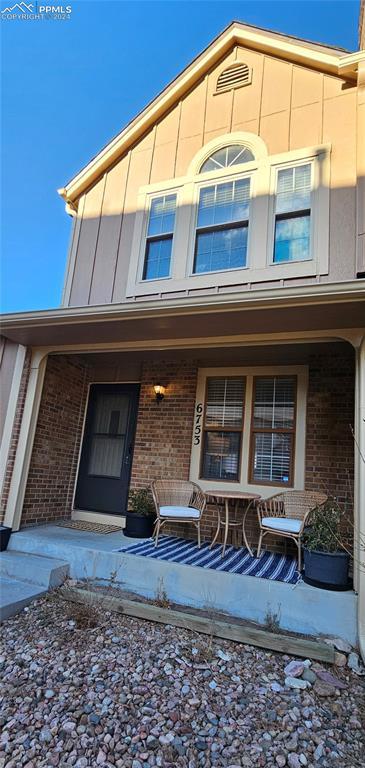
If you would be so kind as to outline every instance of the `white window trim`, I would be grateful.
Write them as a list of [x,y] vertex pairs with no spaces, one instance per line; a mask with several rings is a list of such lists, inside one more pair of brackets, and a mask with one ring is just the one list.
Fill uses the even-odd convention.
[[[271,156],[266,156],[261,149],[256,161],[225,169],[198,174],[197,169],[209,154],[217,148],[239,140],[258,153],[245,135],[231,133],[211,142],[198,153],[190,167],[190,175],[142,187],[139,192],[127,284],[127,297],[143,296],[201,289],[314,276],[329,274],[329,217],[330,145],[311,147]],[[193,274],[193,266],[199,189],[205,185],[247,177],[251,177],[251,195],[248,234],[247,262],[245,267]],[[279,168],[303,164],[312,163],[314,188],[311,194],[311,225],[312,229],[311,250],[312,259],[276,263],[272,262],[274,224],[275,178]],[[162,278],[142,280],[150,199],[175,192],[177,196],[177,202],[170,269],[170,276]]]
[[[270,179],[270,201],[268,227],[269,225],[267,255],[267,266],[276,270],[281,267],[283,269],[293,264],[298,265],[315,264],[315,274],[328,274],[329,248],[329,185],[330,181],[329,148],[325,146],[320,148],[311,155],[303,154],[303,150],[296,152],[296,159],[278,155],[271,164]],[[273,259],[274,253],[275,210],[278,170],[300,166],[305,164],[311,165],[310,242],[310,259],[274,263]],[[280,269],[280,278],[283,276]]]
[[[203,490],[209,489],[218,491],[231,490],[260,494],[263,499],[287,489],[303,490],[305,486],[306,413],[307,409],[308,367],[302,364],[301,366],[272,366],[213,368],[205,368],[199,369],[198,375],[195,406],[190,469],[190,479],[194,482],[198,483]],[[297,377],[296,422],[294,456],[294,472],[293,485],[289,486],[249,483],[249,470],[251,425],[254,376],[275,376],[292,375]],[[205,404],[206,383],[207,377],[223,377],[241,376],[246,378],[244,416],[242,438],[240,473],[238,481],[207,480],[200,477],[201,456],[203,447],[203,420]],[[201,406],[203,410],[199,421],[198,417]],[[201,425],[201,432],[197,429]],[[200,443],[196,442],[200,436]]]
[[[281,265],[296,263],[296,264],[308,261],[313,261],[314,222],[314,211],[316,203],[316,196],[314,186],[314,182],[316,177],[315,168],[316,164],[312,158],[307,161],[299,161],[292,163],[279,164],[272,167],[271,176],[270,212],[269,219],[271,223],[271,227],[268,240],[267,263],[269,267],[273,266],[277,267]],[[310,211],[310,239],[309,258],[284,261],[278,262],[274,262],[275,235],[276,211],[276,202],[278,175],[279,171],[285,168],[291,168],[303,166],[304,165],[310,165],[311,171],[311,182],[310,203],[309,207]],[[291,211],[283,213],[283,216],[290,215]]]
[[[168,188],[163,191],[156,190],[156,191],[145,190],[139,195],[138,202],[138,210],[136,216],[134,239],[138,237],[138,258],[136,279],[138,283],[149,285],[151,283],[170,280],[173,272],[174,257],[175,237],[178,221],[177,221],[179,206],[179,188],[175,184],[172,188]],[[149,220],[151,205],[153,200],[168,194],[176,194],[175,224],[172,234],[172,244],[169,275],[155,279],[153,278],[143,278],[145,262]],[[133,254],[134,248],[131,249]]]

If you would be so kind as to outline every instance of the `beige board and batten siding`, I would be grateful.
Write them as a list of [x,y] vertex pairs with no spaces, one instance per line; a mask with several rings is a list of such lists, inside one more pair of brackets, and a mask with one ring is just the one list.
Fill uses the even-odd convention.
[[[321,274],[321,281],[349,280],[356,276],[354,223],[356,212],[356,131],[357,89],[338,76],[332,76],[236,45],[112,168],[81,198],[72,242],[69,273],[65,293],[65,304],[70,306],[123,302],[126,298],[126,289],[139,190],[148,184],[159,184],[185,176],[195,156],[209,141],[229,132],[243,131],[259,135],[266,144],[269,155],[294,151],[306,147],[330,145],[330,237],[328,274]],[[244,62],[252,69],[252,84],[216,95],[216,84],[220,72],[235,61]],[[164,288],[165,296],[177,289],[172,279]],[[307,282],[309,277],[301,277],[300,273],[294,277]],[[157,292],[151,280],[151,295]],[[221,286],[218,273],[215,287]],[[281,277],[279,266],[277,272],[279,285]],[[309,280],[317,279],[313,273]]]

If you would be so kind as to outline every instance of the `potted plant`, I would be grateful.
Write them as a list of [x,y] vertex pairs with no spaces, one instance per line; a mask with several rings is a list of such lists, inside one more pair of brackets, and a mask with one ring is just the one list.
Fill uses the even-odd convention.
[[0,551],[5,551],[7,548],[8,544],[12,531],[11,527],[6,526],[4,525],[0,525]]
[[305,530],[303,535],[304,557],[304,581],[314,586],[336,590],[348,589],[350,586],[348,577],[350,556],[343,544],[340,530],[342,514],[341,509],[337,501],[329,498],[325,503],[312,512],[309,525]]
[[155,507],[151,493],[148,488],[135,490],[130,492],[129,497],[129,507],[126,516],[126,526],[123,533],[127,536],[137,538],[148,538],[152,536],[156,514]]

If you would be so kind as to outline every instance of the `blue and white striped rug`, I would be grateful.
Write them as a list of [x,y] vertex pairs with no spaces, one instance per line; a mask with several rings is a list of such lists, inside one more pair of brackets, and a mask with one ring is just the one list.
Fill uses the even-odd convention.
[[171,536],[160,536],[157,549],[152,539],[122,547],[116,551],[150,558],[210,569],[222,572],[227,572],[251,576],[293,584],[297,583],[299,576],[296,558],[263,551],[259,558],[251,557],[246,548],[235,548],[231,546],[227,546],[224,558],[221,557],[222,545],[216,544],[211,550],[209,542],[204,542],[199,550],[196,542]]

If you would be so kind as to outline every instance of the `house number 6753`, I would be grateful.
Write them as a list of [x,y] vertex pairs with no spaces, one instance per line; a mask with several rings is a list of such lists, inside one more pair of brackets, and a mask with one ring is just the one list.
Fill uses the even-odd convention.
[[201,441],[201,436],[202,428],[201,424],[202,420],[203,406],[201,402],[196,405],[196,410],[194,430],[194,445],[199,445]]

